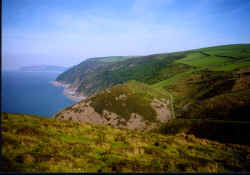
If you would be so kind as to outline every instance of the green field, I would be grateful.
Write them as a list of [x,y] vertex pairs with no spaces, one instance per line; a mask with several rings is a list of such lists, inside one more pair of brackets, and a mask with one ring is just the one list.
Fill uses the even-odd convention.
[[199,53],[193,53],[195,54],[190,54],[186,57],[182,59],[176,61],[176,62],[184,64],[187,64],[195,67],[208,68],[212,68],[212,70],[215,66],[215,68],[222,67],[227,63],[231,61],[227,58],[212,56],[206,56]]
[[232,71],[250,65],[249,61],[250,59],[250,46],[248,45],[225,45],[227,46],[222,46],[207,48],[196,50],[191,53],[188,53],[186,57],[182,59],[176,61],[176,62],[186,64],[197,67],[202,68],[206,68],[210,70],[217,71]]
[[212,47],[201,49],[200,50],[207,53],[208,54],[215,55],[226,56],[230,57],[234,59],[249,58],[250,56],[250,45],[248,44],[240,44],[236,45],[228,45],[222,46]]

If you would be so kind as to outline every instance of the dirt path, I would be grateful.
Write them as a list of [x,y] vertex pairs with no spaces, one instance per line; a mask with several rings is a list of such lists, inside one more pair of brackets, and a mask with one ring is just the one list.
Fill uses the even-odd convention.
[[172,114],[172,118],[174,119],[175,117],[175,113],[173,103],[173,98],[172,94],[168,92],[168,91],[164,89],[168,94],[170,97],[170,102]]
[[159,90],[160,93],[162,93],[161,90],[167,93],[170,98],[169,101],[170,99],[171,112],[173,120],[175,117],[174,105],[173,104],[174,99],[171,93],[167,91],[167,90],[162,88],[161,86],[160,89],[156,89]]

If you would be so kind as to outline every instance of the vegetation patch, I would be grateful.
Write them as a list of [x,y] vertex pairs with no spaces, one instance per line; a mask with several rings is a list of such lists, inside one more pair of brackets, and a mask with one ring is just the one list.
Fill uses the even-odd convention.
[[151,103],[154,98],[166,99],[164,101],[168,98],[168,95],[164,93],[158,91],[145,84],[134,81],[130,81],[122,85],[116,85],[109,89],[103,91],[88,99],[91,103],[90,105],[100,114],[102,114],[104,110],[110,111],[115,113],[123,118],[127,121],[129,120],[132,113],[136,113],[143,117],[144,120],[151,121],[156,121],[156,111],[152,108]]
[[[250,145],[250,134],[249,130],[250,124],[249,122],[227,121],[214,120],[210,120],[180,119],[176,119],[172,120],[166,124],[162,124],[162,126],[158,129],[157,133],[158,132],[169,135],[174,135],[180,133],[194,134],[196,137],[203,138],[211,140],[215,140],[224,143],[232,143],[237,144]],[[243,135],[241,134],[244,133]]]
[[[223,144],[205,139],[196,138],[196,136],[184,134],[170,135],[164,135],[151,132],[145,133],[128,130],[122,130],[100,125],[92,125],[59,120],[52,118],[41,118],[34,116],[4,113],[2,120],[2,126],[9,129],[2,132],[3,139],[1,171],[6,172],[125,172],[146,172],[150,173],[159,172],[249,172],[249,161],[250,150],[249,146],[245,146],[232,144]],[[43,127],[38,128],[46,134],[43,136],[35,132],[30,135],[25,135],[20,132],[15,132],[15,126],[19,125],[21,129],[28,126],[34,128],[38,124]],[[190,124],[184,123],[189,126]],[[244,139],[249,140],[249,138]]]

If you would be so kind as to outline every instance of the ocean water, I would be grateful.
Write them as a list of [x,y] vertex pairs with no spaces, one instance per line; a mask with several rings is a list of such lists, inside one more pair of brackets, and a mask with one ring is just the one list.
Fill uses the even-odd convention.
[[57,87],[53,86],[50,82],[56,79],[58,72],[32,72],[10,71],[2,71],[2,81],[1,85],[2,87],[2,91],[1,102],[2,112],[18,113],[31,114],[42,116],[51,117],[59,111],[75,103],[75,102],[66,97],[63,93],[63,87]]

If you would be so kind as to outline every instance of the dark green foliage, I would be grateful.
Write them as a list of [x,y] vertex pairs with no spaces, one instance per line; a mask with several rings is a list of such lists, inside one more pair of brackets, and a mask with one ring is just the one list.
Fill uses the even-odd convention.
[[[108,62],[110,61],[104,62],[101,60],[104,58],[93,58],[87,60],[59,75],[56,80],[59,81],[72,84],[72,83],[76,82],[77,88],[77,93],[82,93],[86,95],[91,95],[104,89],[112,86],[118,84],[123,83],[129,80],[136,80],[142,82],[151,84],[162,80],[162,76],[158,73],[163,69],[170,63],[177,59],[183,58],[186,55],[178,54],[163,54],[161,55],[153,55],[147,56],[133,57],[133,59],[126,59],[117,61],[114,60],[120,58],[118,57],[112,57],[114,61]],[[162,59],[157,59],[160,57]]]
[[250,145],[250,130],[249,132],[250,123],[248,122],[227,121],[209,120],[194,120],[176,119],[164,124],[160,129],[159,127],[159,132],[165,134],[169,134],[174,135],[178,133],[183,133],[192,134],[200,138],[205,138],[211,140],[215,140],[224,143],[230,143],[239,144]]
[[149,86],[144,84],[132,81],[125,84],[113,86],[111,89],[105,90],[97,94],[89,99],[91,101],[91,105],[95,110],[97,112],[101,114],[105,110],[115,113],[126,120],[130,119],[132,112],[140,115],[146,120],[151,121],[155,121],[156,117],[156,111],[151,107],[151,103],[154,98],[166,98],[168,95],[163,95]]
[[176,116],[180,118],[190,118],[188,119],[197,118],[208,119],[223,120],[250,121],[249,117],[247,115],[249,112],[249,107],[250,103],[249,99],[250,93],[250,84],[249,67],[245,67],[232,72],[214,71],[206,69],[199,70],[199,69],[188,72],[181,73],[176,75],[172,78],[166,80],[152,86],[158,89],[161,88],[168,90],[174,97],[174,104]]
[[250,111],[250,89],[246,89],[248,90],[241,90],[223,94],[215,96],[212,98],[206,99],[197,103],[191,104],[188,109],[184,110],[182,116],[184,118],[198,118],[209,119],[224,120],[245,121],[250,121],[249,113]]
[[167,54],[162,58],[164,59],[156,59],[157,55],[147,56],[138,58],[135,60],[130,60],[128,61],[133,61],[136,63],[129,63],[128,65],[134,64],[135,65],[131,67],[129,66],[124,67],[121,69],[117,69],[113,71],[108,72],[104,72],[107,73],[103,75],[105,80],[112,82],[114,84],[122,83],[127,81],[130,80],[134,80],[146,83],[151,84],[161,81],[161,79],[158,79],[159,73],[162,69],[163,69],[174,60],[177,59],[184,57],[183,55],[177,56],[171,55],[167,55]]

